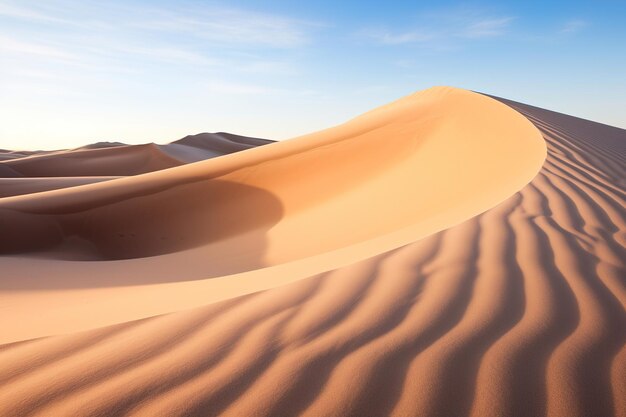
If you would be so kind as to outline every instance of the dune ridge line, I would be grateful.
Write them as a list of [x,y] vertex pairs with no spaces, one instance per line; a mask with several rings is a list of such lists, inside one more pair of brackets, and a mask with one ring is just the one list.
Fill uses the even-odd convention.
[[[0,199],[0,216],[6,235],[14,237],[1,242],[6,253],[20,253],[3,257],[1,263],[11,278],[0,283],[11,296],[11,320],[6,319],[4,342],[90,328],[175,311],[277,286],[345,265],[409,243],[463,221],[494,206],[528,183],[540,168],[545,156],[545,144],[538,130],[523,116],[492,98],[445,86],[418,92],[364,114],[335,128],[213,159],[140,175],[69,188]],[[49,307],[44,321],[29,314],[27,306],[35,302]],[[110,312],[110,300],[116,299],[116,311]],[[36,271],[48,271],[44,279]],[[181,297],[170,297],[173,290]],[[14,325],[17,316],[22,324]]]

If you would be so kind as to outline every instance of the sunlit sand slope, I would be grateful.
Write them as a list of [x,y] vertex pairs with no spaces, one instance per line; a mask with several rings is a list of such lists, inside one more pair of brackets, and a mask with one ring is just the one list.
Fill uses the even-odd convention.
[[0,415],[264,416],[544,416],[569,417],[626,416],[626,248],[625,191],[626,131],[512,102],[503,101],[527,116],[540,130],[548,145],[548,156],[542,169],[529,185],[487,212],[407,246],[281,287],[177,313],[67,335],[13,343],[0,347]]
[[[86,329],[171,312],[273,287],[333,269],[390,250],[451,226],[491,208],[523,187],[536,175],[545,158],[545,144],[538,130],[516,111],[488,97],[459,89],[440,87],[419,92],[362,115],[335,128],[217,158],[150,173],[57,190],[0,199],[0,224],[7,239],[0,240],[0,265],[7,274],[0,284],[9,306],[0,322],[4,328],[0,341],[7,342]],[[31,311],[34,304],[47,311],[44,319]]]

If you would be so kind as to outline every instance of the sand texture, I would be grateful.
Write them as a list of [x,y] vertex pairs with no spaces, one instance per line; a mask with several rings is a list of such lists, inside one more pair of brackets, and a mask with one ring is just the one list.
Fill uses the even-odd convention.
[[[411,95],[324,131],[199,162],[188,149],[172,148],[166,154],[180,163],[144,174],[105,171],[89,174],[61,163],[67,171],[48,186],[44,178],[9,178],[5,181],[38,180],[0,198],[0,303],[4,313],[0,319],[0,416],[85,416],[293,416],[626,416],[626,131],[534,107],[451,88],[435,88]],[[46,156],[6,159],[3,164]]]

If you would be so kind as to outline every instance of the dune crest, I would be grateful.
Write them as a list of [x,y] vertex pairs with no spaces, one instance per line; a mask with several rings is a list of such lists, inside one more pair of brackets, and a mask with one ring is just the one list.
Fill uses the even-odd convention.
[[[280,285],[354,262],[411,242],[472,217],[502,201],[531,180],[545,159],[545,144],[537,129],[517,112],[490,98],[463,90],[441,87],[419,92],[369,112],[339,126],[305,136],[217,158],[150,173],[64,189],[0,199],[0,216],[6,235],[15,236],[0,243],[0,250],[15,254],[2,258],[2,267],[12,275],[0,284],[5,291],[13,291],[11,317],[21,317],[19,328],[7,322],[4,341],[80,330],[188,308]],[[35,302],[47,304],[50,311],[44,321],[29,316],[26,306]],[[116,311],[105,314],[112,296],[116,301]],[[42,268],[49,272],[45,278],[36,275]],[[174,290],[181,297],[170,297]]]

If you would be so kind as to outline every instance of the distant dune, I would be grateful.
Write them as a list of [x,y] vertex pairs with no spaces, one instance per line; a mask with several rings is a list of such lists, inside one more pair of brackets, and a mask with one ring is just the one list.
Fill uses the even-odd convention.
[[118,142],[99,142],[74,149],[57,151],[19,152],[0,150],[0,198],[89,184],[131,175],[137,175],[224,155],[273,142],[268,140],[222,133],[203,133],[189,136],[165,145],[150,144],[138,145],[129,145]]
[[3,159],[0,169],[32,178],[0,178],[0,296],[2,300],[0,363],[0,415],[291,416],[626,416],[626,131],[510,101],[441,86],[416,93],[327,130],[277,143],[220,133],[190,136],[168,145],[121,146]]
[[187,136],[183,138],[166,145],[159,145],[160,149],[171,156],[179,160],[186,162],[195,162],[240,151],[267,144],[272,143],[270,140],[247,137],[232,134],[223,132],[218,133],[205,133]]
[[[141,145],[128,145],[118,142],[99,142],[74,149],[57,151],[28,153],[20,152],[0,151],[0,176],[12,177],[16,176],[29,177],[119,176],[136,175],[177,166],[187,163],[220,156],[273,142],[272,141],[224,133],[203,133],[195,135],[191,135],[166,145],[158,145],[153,143]],[[11,170],[15,175],[2,175],[7,169]]]

